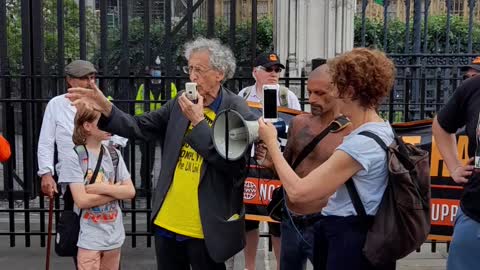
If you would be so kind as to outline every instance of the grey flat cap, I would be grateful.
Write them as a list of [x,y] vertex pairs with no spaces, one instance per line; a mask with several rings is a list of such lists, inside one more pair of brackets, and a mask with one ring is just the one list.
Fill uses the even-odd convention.
[[68,64],[65,68],[65,72],[67,75],[79,78],[87,75],[93,73],[97,73],[97,71],[92,63],[84,60],[76,60]]

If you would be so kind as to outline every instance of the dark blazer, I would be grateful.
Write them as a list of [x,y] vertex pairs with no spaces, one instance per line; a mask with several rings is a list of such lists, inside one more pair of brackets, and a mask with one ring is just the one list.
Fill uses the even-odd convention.
[[[114,106],[110,118],[102,117],[99,122],[99,127],[103,130],[125,137],[147,140],[159,139],[162,144],[162,156],[160,173],[153,197],[152,222],[160,209],[172,182],[179,155],[184,142],[188,143],[204,159],[201,169],[201,174],[198,193],[200,214],[206,245],[210,255],[215,262],[223,262],[244,248],[245,242],[245,231],[243,199],[243,186],[246,173],[246,162],[250,151],[246,151],[246,156],[237,161],[226,161],[215,150],[212,140],[212,131],[205,119],[192,129],[191,134],[184,136],[190,122],[182,113],[176,98],[167,103],[158,110],[139,116],[132,116],[123,112]],[[217,113],[227,109],[233,109],[249,120],[255,120],[243,98],[222,87],[222,100]],[[227,221],[233,214],[240,214],[240,220]]]

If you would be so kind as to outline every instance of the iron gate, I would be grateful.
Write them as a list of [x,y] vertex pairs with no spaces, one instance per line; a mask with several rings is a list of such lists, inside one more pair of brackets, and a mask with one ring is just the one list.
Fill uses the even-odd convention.
[[[1,131],[13,148],[11,160],[3,165],[3,171],[0,177],[0,220],[6,220],[7,228],[0,230],[0,235],[10,236],[10,246],[15,246],[17,237],[24,236],[26,246],[31,246],[31,236],[40,236],[41,246],[45,246],[47,199],[39,195],[39,179],[36,174],[37,166],[37,144],[44,108],[49,99],[65,92],[64,74],[63,70],[71,53],[65,45],[72,36],[66,31],[72,12],[78,19],[75,41],[78,58],[92,60],[99,68],[99,87],[114,97],[114,103],[129,113],[134,113],[135,94],[140,84],[148,85],[150,78],[140,71],[134,64],[151,66],[156,55],[162,55],[165,86],[172,82],[180,86],[188,79],[179,72],[182,63],[175,52],[178,48],[172,45],[198,35],[196,26],[203,24],[206,36],[213,37],[221,31],[215,21],[224,16],[228,30],[222,38],[233,48],[240,46],[247,47],[245,60],[250,63],[259,51],[267,49],[259,47],[257,6],[263,1],[252,0],[248,43],[238,39],[239,35],[238,1],[192,0],[180,1],[186,5],[180,12],[177,1],[146,0],[142,1],[113,1],[101,0],[93,1],[95,6],[88,6],[85,0],[79,0],[75,10],[71,9],[73,0],[0,0],[0,91]],[[384,116],[392,122],[407,121],[429,118],[441,107],[462,80],[461,68],[469,63],[480,48],[474,27],[478,22],[478,3],[474,0],[451,0],[441,1],[445,6],[445,30],[443,34],[434,29],[429,29],[431,19],[430,6],[438,2],[433,0],[414,1],[410,0],[357,0],[355,46],[373,46],[385,50],[396,63],[398,74],[393,91],[380,110]],[[149,221],[151,201],[151,184],[142,197],[123,204],[130,225],[126,229],[135,247],[137,237],[148,237],[147,245],[151,245]],[[139,183],[139,146],[132,142],[124,150],[124,156],[135,184]],[[468,27],[464,39],[454,39],[452,22],[456,21],[455,9],[461,1]],[[308,105],[305,86],[307,78],[290,78],[287,70],[282,81],[297,92],[303,108]],[[252,82],[248,65],[240,66],[235,78],[227,82],[229,88],[237,91]],[[98,20],[98,31],[99,49],[90,54],[92,28],[88,28],[91,9]],[[142,56],[132,54],[130,35],[138,30],[144,33],[140,39]],[[56,40],[55,61],[47,61],[45,54],[47,44],[52,37]],[[19,23],[20,38],[12,39],[7,25],[17,19]],[[128,28],[134,12],[142,14],[140,28]],[[45,17],[55,17],[57,34],[48,36],[50,26]],[[162,26],[159,46],[151,43],[157,37],[153,29],[160,21]],[[404,21],[403,35],[396,36],[392,30],[398,21]],[[216,14],[215,5],[221,3],[229,15]],[[375,20],[381,24],[381,30],[371,32],[369,26]],[[59,215],[61,203],[57,196],[55,200],[55,218]],[[118,51],[112,52],[110,47],[118,43]],[[51,2],[55,3],[53,9],[44,8]],[[408,10],[402,16],[398,16],[400,9]],[[145,111],[149,109],[149,101],[144,101]],[[119,34],[117,41],[110,38],[115,34]],[[432,31],[436,31],[434,38],[428,38]],[[15,44],[21,44],[21,49],[15,50]],[[333,0],[340,4],[349,0]],[[115,61],[111,61],[111,53],[116,55]],[[118,25],[116,29],[112,30],[112,25]],[[156,158],[149,155],[146,160]],[[380,17],[375,17],[375,9]]]

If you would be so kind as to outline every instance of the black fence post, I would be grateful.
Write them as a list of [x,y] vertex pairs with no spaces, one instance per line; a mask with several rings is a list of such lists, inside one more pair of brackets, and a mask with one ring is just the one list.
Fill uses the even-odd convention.
[[64,0],[57,0],[57,51],[57,75],[60,77],[57,77],[57,90],[54,95],[57,95],[65,91],[65,85],[63,77],[64,73],[65,60],[64,39]]
[[187,0],[187,11],[186,15],[188,19],[187,20],[187,39],[189,40],[193,38],[193,0]]
[[410,16],[411,0],[405,0],[405,11],[406,9],[405,16],[405,38],[404,53],[408,53],[410,50]]
[[100,44],[100,71],[102,75],[100,79],[100,89],[106,93],[107,89],[107,80],[105,77],[108,73],[108,39],[107,16],[107,0],[100,0]]
[[86,11],[85,0],[79,0],[78,4],[79,6],[79,29],[80,55],[80,59],[84,60],[88,60],[86,58]]
[[469,10],[469,19],[468,38],[468,53],[471,54],[472,52],[473,46],[472,48],[473,37],[472,39],[473,26],[474,14],[474,10],[476,3],[479,0],[469,0],[468,4]]
[[257,20],[258,22],[257,13],[257,0],[252,0],[252,14],[251,29],[251,33],[250,37],[251,41],[251,61],[252,67],[256,57],[256,52],[257,42],[256,38],[257,32]]
[[[122,1],[121,4],[121,46],[120,71],[120,76],[122,77],[120,86],[122,91],[117,95],[119,100],[127,100],[129,96],[130,88],[129,90],[128,79],[130,66],[129,45],[128,37],[129,35],[129,9],[128,1]],[[128,104],[123,104],[119,104],[124,112],[128,112]]]
[[388,45],[388,7],[390,3],[389,0],[383,0],[384,9],[383,20],[383,39],[384,37],[383,44],[383,51],[387,51]]
[[208,0],[207,11],[207,38],[213,38],[215,35],[215,0]]
[[362,0],[362,13],[361,18],[362,22],[361,31],[361,46],[364,47],[366,46],[366,9],[369,1],[367,0]]
[[424,53],[428,53],[429,52],[428,45],[428,21],[429,11],[431,0],[424,0],[424,38],[423,51]]
[[[34,81],[32,91],[32,98],[36,99],[36,100],[44,98],[44,94],[46,78],[44,77],[45,73],[44,56],[44,33],[43,10],[43,0],[36,1],[32,1],[32,20],[32,33],[33,49],[32,53]],[[24,180],[24,192],[26,193],[25,208],[28,208],[30,199],[38,195],[37,191],[40,183],[39,178],[36,174],[37,166],[37,145],[36,141],[39,136],[42,120],[43,112],[41,103],[32,100],[31,102],[32,110],[35,116],[30,119],[31,123],[30,127],[32,128],[30,145],[33,147],[28,148],[28,155],[23,157],[31,160],[32,167],[25,167],[23,168],[29,172],[28,178],[27,175]],[[42,212],[39,218],[43,221],[40,224],[40,229],[43,233],[45,230],[44,216]],[[45,237],[43,234],[40,238],[41,247],[45,247]],[[40,207],[44,207],[43,197],[40,201]],[[25,215],[29,222],[30,214],[28,211]]]

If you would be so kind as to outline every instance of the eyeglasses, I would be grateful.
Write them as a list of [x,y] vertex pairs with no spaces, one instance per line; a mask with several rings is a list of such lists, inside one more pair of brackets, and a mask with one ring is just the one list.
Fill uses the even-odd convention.
[[198,67],[188,66],[184,66],[182,69],[185,74],[192,74],[192,72],[195,72],[195,74],[202,75],[206,72],[212,69],[213,68],[209,68],[203,69]]
[[265,68],[267,67],[259,66],[256,68],[264,71],[268,73],[272,73],[270,72],[275,71],[275,73],[279,73],[283,70],[279,67],[274,67],[276,68],[271,67]]

